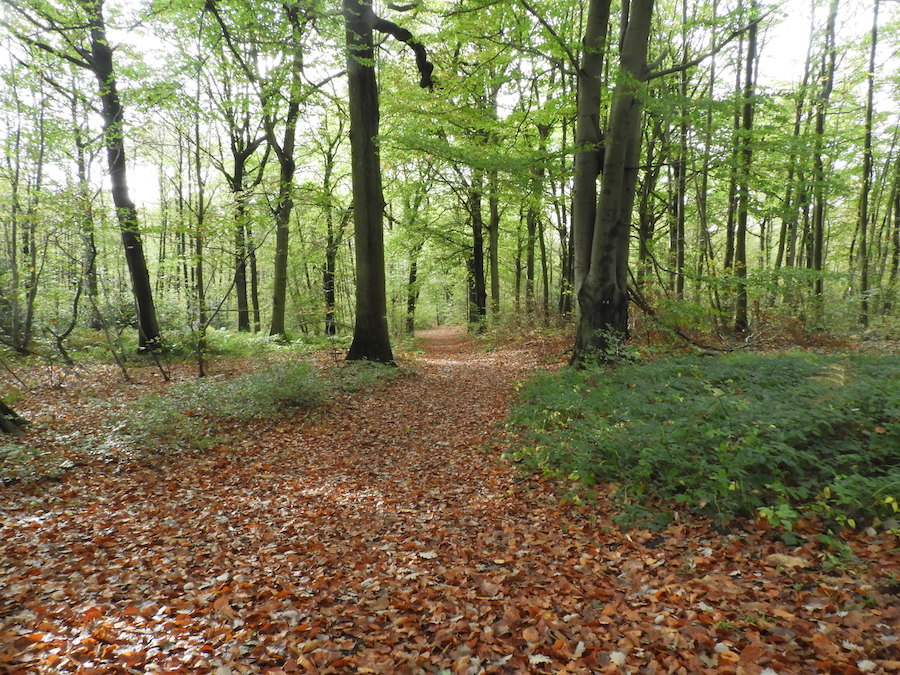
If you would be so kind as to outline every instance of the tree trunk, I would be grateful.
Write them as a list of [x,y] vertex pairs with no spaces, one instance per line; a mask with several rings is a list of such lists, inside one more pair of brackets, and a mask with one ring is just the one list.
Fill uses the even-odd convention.
[[874,103],[874,87],[875,65],[878,39],[878,20],[880,0],[875,0],[874,4],[869,61],[867,72],[867,89],[863,157],[863,170],[861,191],[859,199],[857,233],[858,239],[857,262],[859,277],[858,292],[860,296],[860,309],[859,322],[863,327],[869,324],[869,303],[868,299],[869,283],[868,237],[869,217],[869,200],[872,182],[873,151],[872,146]]
[[408,276],[407,295],[407,301],[405,323],[406,334],[413,335],[415,328],[415,312],[419,294],[418,273],[418,257],[424,245],[424,240],[413,246],[410,252],[410,264]]
[[631,213],[633,208],[640,151],[640,125],[642,105],[637,92],[637,84],[648,74],[646,61],[652,20],[654,0],[634,0],[631,4],[629,16],[622,43],[618,78],[613,98],[605,144],[604,166],[591,250],[589,271],[578,292],[580,313],[571,365],[581,367],[594,360],[608,361],[620,342],[627,338],[628,324],[627,267]]
[[137,312],[140,348],[153,349],[161,345],[161,336],[153,298],[149,275],[138,225],[137,210],[129,195],[124,137],[124,115],[113,70],[113,53],[106,34],[102,0],[86,0],[82,3],[88,14],[91,37],[91,68],[98,82],[101,101],[101,112],[113,202],[115,207]]
[[[298,6],[285,4],[284,8],[291,26],[290,56],[292,63],[290,71],[289,93],[281,142],[276,140],[274,114],[270,109],[265,116],[266,134],[279,162],[279,182],[278,199],[275,214],[275,251],[273,269],[273,290],[270,335],[283,337],[286,332],[286,317],[290,220],[294,205],[294,174],[296,167],[295,155],[296,133],[303,93],[302,75],[303,71],[303,46],[301,42],[303,27]],[[270,99],[266,95],[264,104]]]
[[208,317],[204,276],[204,235],[207,204],[205,190],[205,179],[202,173],[202,158],[200,140],[200,87],[198,81],[194,131],[194,162],[195,176],[197,183],[197,198],[196,219],[194,231],[194,255],[195,295],[197,302],[197,341],[196,350],[198,370],[198,377],[205,377],[205,356],[207,337]]
[[262,327],[261,318],[261,312],[259,298],[259,277],[256,252],[256,247],[253,236],[253,232],[248,220],[246,222],[245,229],[250,275],[250,301],[253,319],[252,326],[253,333],[260,332]]
[[835,29],[839,0],[832,0],[827,24],[824,47],[821,58],[821,71],[819,76],[822,86],[816,101],[815,112],[815,132],[813,165],[814,205],[811,227],[811,268],[819,273],[814,282],[813,293],[817,321],[821,322],[824,314],[824,250],[825,218],[827,202],[827,191],[825,187],[825,170],[823,161],[825,122],[833,83],[836,64]]
[[496,171],[492,171],[488,175],[489,194],[488,199],[489,204],[488,235],[490,290],[492,320],[496,323],[499,317],[500,307],[499,245],[499,232],[500,220],[498,175]]
[[19,416],[2,401],[0,401],[0,433],[7,434],[19,434],[28,423],[28,422]]
[[237,327],[239,332],[250,332],[250,313],[248,299],[247,274],[247,246],[245,226],[246,214],[246,207],[242,188],[233,186],[235,218],[234,227],[235,248],[234,265],[234,274],[237,303]]
[[346,29],[352,171],[353,214],[356,246],[356,318],[352,343],[347,358],[351,360],[368,360],[385,363],[393,363],[387,319],[383,229],[383,215],[384,203],[379,152],[377,142],[380,111],[374,65],[373,8],[363,0],[342,0]]
[[756,21],[757,3],[753,0],[751,4],[751,21],[748,35],[743,96],[741,134],[739,138],[740,146],[737,201],[737,225],[735,235],[734,267],[737,280],[735,303],[735,330],[739,333],[746,333],[749,327],[748,308],[746,241],[750,198],[750,176],[753,154],[751,133],[753,129],[754,113],[754,101],[756,78],[758,21]]
[[577,79],[577,96],[573,198],[573,264],[574,294],[577,299],[581,285],[588,274],[591,261],[592,240],[594,236],[597,204],[597,178],[603,168],[603,135],[601,130],[600,109],[604,63],[610,12],[610,0],[589,0],[583,52]]
[[783,265],[791,267],[795,264],[795,255],[800,211],[806,190],[796,185],[795,175],[798,171],[798,153],[796,149],[799,145],[804,117],[804,107],[806,102],[812,61],[812,48],[814,37],[814,26],[811,22],[809,42],[803,75],[795,106],[792,139],[792,149],[789,159],[784,207],[775,264],[775,270],[780,269]]
[[482,204],[484,181],[483,171],[475,169],[470,186],[468,201],[469,218],[473,237],[469,269],[470,281],[470,297],[469,322],[478,333],[484,330],[487,311],[487,292],[485,280],[484,249],[484,225],[482,211]]

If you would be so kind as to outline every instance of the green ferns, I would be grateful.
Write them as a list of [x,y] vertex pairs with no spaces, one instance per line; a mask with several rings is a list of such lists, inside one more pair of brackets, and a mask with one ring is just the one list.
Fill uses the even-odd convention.
[[686,357],[620,367],[612,370],[566,371],[538,376],[525,385],[510,424],[519,434],[517,455],[532,466],[588,485],[598,482],[614,483],[628,504],[642,508],[656,501],[674,501],[721,521],[737,517],[770,514],[788,528],[793,520],[784,516],[812,508],[824,517],[852,525],[860,518],[883,518],[895,513],[900,492],[900,356],[820,356],[803,352],[773,356],[745,354],[714,358]]

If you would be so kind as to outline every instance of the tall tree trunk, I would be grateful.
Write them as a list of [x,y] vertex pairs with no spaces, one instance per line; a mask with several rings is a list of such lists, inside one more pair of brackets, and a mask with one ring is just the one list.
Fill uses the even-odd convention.
[[[544,184],[546,173],[546,145],[551,129],[550,124],[538,124],[538,153],[531,170],[528,208],[526,216],[526,228],[527,232],[526,249],[526,309],[529,314],[535,313],[535,245],[544,246],[542,235],[541,215],[543,211],[543,200]],[[542,249],[542,269],[546,269],[546,252]],[[547,297],[541,303],[546,305]]]
[[77,211],[83,245],[82,275],[89,299],[91,317],[88,325],[94,330],[99,330],[103,327],[98,308],[99,287],[96,266],[97,251],[94,235],[94,219],[92,207],[88,172],[87,149],[88,143],[85,138],[79,115],[78,96],[73,96],[71,100],[72,128],[74,137],[76,172],[78,182],[77,189]]
[[821,60],[820,80],[822,84],[815,104],[815,131],[813,165],[814,205],[811,227],[811,268],[818,273],[813,285],[814,302],[817,322],[821,322],[824,314],[824,258],[825,220],[827,201],[827,191],[825,187],[825,170],[823,158],[825,125],[830,97],[832,91],[836,61],[835,30],[839,0],[832,0],[828,18],[824,45]]
[[603,168],[604,141],[600,116],[600,108],[605,51],[607,42],[610,12],[610,0],[590,0],[588,10],[581,62],[577,78],[577,96],[573,198],[573,261],[574,293],[577,299],[580,288],[590,269],[592,244],[595,228],[597,204],[597,179]]
[[803,127],[804,109],[806,103],[811,71],[814,34],[814,23],[811,21],[809,41],[802,79],[795,104],[792,148],[789,158],[784,205],[775,264],[775,270],[779,269],[784,265],[790,267],[794,266],[799,217],[805,195],[805,189],[797,184],[796,176],[798,172],[798,148]]
[[301,103],[304,97],[302,79],[303,67],[303,51],[302,38],[304,27],[300,15],[300,8],[296,5],[284,4],[284,8],[291,27],[291,40],[290,51],[291,65],[288,100],[281,141],[276,140],[274,112],[270,110],[265,115],[265,128],[270,145],[274,149],[279,165],[279,185],[275,219],[275,251],[273,269],[273,290],[270,335],[286,335],[286,318],[290,224],[294,203],[294,174],[296,167],[295,153],[296,135]]
[[38,115],[38,153],[35,159],[36,171],[33,185],[30,190],[27,210],[24,214],[22,235],[23,253],[28,256],[24,287],[25,295],[25,302],[22,332],[22,347],[26,348],[32,339],[34,319],[40,272],[46,257],[42,255],[40,265],[38,259],[37,223],[39,203],[43,186],[44,164],[47,145],[44,98],[41,90],[41,104]]
[[246,242],[248,251],[248,260],[250,264],[250,298],[253,320],[252,329],[254,333],[260,332],[262,328],[261,317],[261,311],[259,297],[259,277],[255,243],[251,226],[248,219],[245,223]]
[[194,233],[194,251],[195,295],[197,302],[197,345],[196,350],[198,370],[198,377],[205,377],[205,357],[208,322],[204,276],[204,238],[206,211],[207,207],[205,189],[205,181],[202,171],[202,158],[200,140],[200,89],[198,80],[194,130],[194,171],[197,184],[197,198],[196,217]]
[[243,167],[236,164],[232,180],[232,191],[234,202],[234,239],[235,243],[234,266],[234,275],[237,303],[237,327],[239,332],[250,332],[250,313],[248,299],[247,274],[247,255],[248,251],[245,225],[247,216],[246,210],[245,195],[243,188]]
[[418,272],[418,257],[424,245],[424,240],[415,244],[410,251],[410,264],[408,276],[405,327],[407,334],[412,335],[415,329],[415,315],[416,307],[419,295]]
[[[711,54],[710,61],[708,91],[709,101],[706,106],[705,123],[703,131],[703,144],[702,157],[699,170],[699,184],[697,188],[697,232],[695,242],[697,250],[695,272],[696,283],[695,292],[698,301],[703,292],[704,278],[706,272],[712,268],[713,252],[710,230],[709,205],[709,173],[711,165],[711,149],[713,138],[713,104],[717,73],[716,54]],[[712,23],[716,23],[718,16],[718,0],[712,0]],[[718,309],[714,290],[713,305]]]
[[488,234],[489,267],[490,285],[490,298],[492,319],[495,323],[499,319],[500,307],[499,245],[500,210],[499,205],[499,181],[497,171],[490,171],[488,175],[488,183],[489,193],[488,197],[489,211],[487,230]]
[[374,64],[373,28],[388,33],[407,44],[415,54],[417,68],[421,76],[420,87],[433,88],[431,76],[434,66],[428,61],[424,46],[415,40],[410,32],[393,23],[375,15],[369,0],[343,0],[343,8],[346,30],[353,200],[356,250],[356,318],[353,340],[347,358],[351,360],[369,360],[393,364],[387,320],[383,227],[384,204],[379,153],[377,143],[380,112]]
[[[674,290],[677,300],[684,299],[685,271],[686,219],[688,148],[690,130],[688,104],[688,70],[685,68],[680,71],[678,88],[680,102],[678,136],[678,155],[675,165],[676,176],[675,187],[676,198],[675,203],[676,211],[673,254]],[[681,6],[682,22],[682,62],[687,64],[689,57],[687,0],[682,0]]]
[[472,232],[472,251],[469,268],[470,292],[469,323],[479,332],[484,330],[487,311],[487,292],[485,280],[484,251],[484,225],[482,211],[482,203],[484,184],[484,173],[476,168],[473,172],[467,203],[470,224]]
[[368,360],[385,363],[393,363],[387,319],[383,229],[384,204],[379,151],[376,143],[380,116],[377,84],[375,75],[373,30],[374,16],[371,5],[364,0],[343,0],[346,29],[352,171],[353,213],[356,249],[356,318],[352,343],[347,358],[351,360]]
[[631,213],[633,207],[640,151],[641,117],[642,104],[637,91],[637,84],[647,76],[647,56],[654,0],[633,0],[623,38],[619,70],[605,142],[604,166],[591,250],[589,271],[578,293],[580,311],[572,360],[572,365],[579,367],[595,359],[608,360],[619,342],[627,337],[628,325],[627,264]]
[[868,234],[869,220],[869,200],[872,182],[873,153],[872,146],[872,135],[874,107],[874,82],[878,36],[878,21],[880,0],[874,0],[873,16],[870,51],[867,73],[867,90],[865,116],[862,183],[858,209],[857,238],[858,236],[857,265],[859,277],[858,292],[860,296],[860,307],[859,322],[863,327],[869,324],[869,302],[868,298],[869,284]]
[[747,279],[747,259],[746,242],[750,196],[750,182],[753,152],[752,135],[755,103],[753,99],[755,94],[756,76],[758,24],[757,20],[757,1],[751,0],[751,21],[748,33],[748,42],[745,67],[740,144],[740,159],[734,263],[737,285],[735,301],[735,330],[740,333],[746,333],[749,327]]
[[538,222],[538,229],[537,233],[540,258],[542,286],[542,295],[541,316],[542,320],[546,322],[549,318],[550,275],[546,242],[545,237],[545,227],[543,219],[539,217]]
[[155,349],[161,344],[161,337],[150,280],[138,224],[137,210],[129,195],[124,137],[124,117],[113,67],[113,53],[106,33],[102,0],[81,0],[88,15],[91,38],[91,68],[98,82],[103,123],[103,134],[107,155],[112,197],[118,221],[137,312],[140,348]]
[[[728,201],[726,225],[726,240],[723,265],[725,271],[729,274],[733,274],[734,266],[736,219],[738,208],[738,189],[740,154],[740,136],[742,107],[740,101],[742,94],[742,75],[744,71],[744,37],[743,32],[739,37],[734,87],[735,102],[733,114],[733,139],[729,174]],[[738,8],[743,10],[743,0],[738,0]]]
[[893,222],[891,232],[891,248],[888,282],[889,291],[886,295],[885,308],[885,313],[891,310],[893,303],[893,293],[900,279],[900,156],[898,156],[895,169],[895,176],[891,202],[891,211],[893,215]]

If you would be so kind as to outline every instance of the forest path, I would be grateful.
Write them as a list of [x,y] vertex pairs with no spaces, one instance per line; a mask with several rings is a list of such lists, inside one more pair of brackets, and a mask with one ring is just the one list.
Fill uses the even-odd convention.
[[[611,524],[604,501],[583,509],[561,503],[548,484],[522,475],[501,458],[496,438],[516,381],[546,361],[539,344],[506,345],[487,352],[451,329],[423,333],[425,354],[415,359],[414,373],[385,386],[337,399],[323,415],[251,424],[233,444],[198,455],[170,456],[152,466],[111,473],[93,469],[71,474],[27,505],[0,510],[0,672],[21,673],[366,673],[684,672],[828,672],[822,661],[854,663],[853,653],[817,628],[824,613],[860,597],[863,581],[845,577],[824,586],[798,567],[805,553],[783,556],[791,579],[760,561],[765,554],[785,550],[754,535],[739,539],[719,536],[704,524],[672,526],[662,533],[623,532]],[[873,622],[857,613],[841,627],[841,637],[872,651]]]

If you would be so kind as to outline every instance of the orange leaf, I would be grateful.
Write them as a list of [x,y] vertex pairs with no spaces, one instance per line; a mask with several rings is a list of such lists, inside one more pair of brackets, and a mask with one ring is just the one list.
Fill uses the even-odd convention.
[[540,641],[540,635],[537,630],[533,627],[528,627],[522,631],[522,636],[528,643],[532,644],[536,643]]

